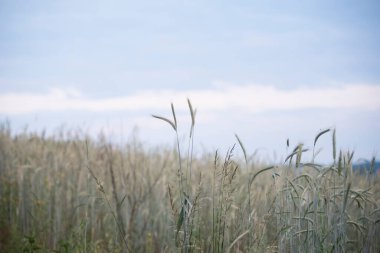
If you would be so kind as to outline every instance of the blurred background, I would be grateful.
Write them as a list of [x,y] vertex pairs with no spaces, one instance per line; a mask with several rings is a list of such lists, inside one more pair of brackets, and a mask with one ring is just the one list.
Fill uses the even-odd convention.
[[[9,121],[13,132],[34,131],[55,134],[62,130],[80,130],[95,136],[101,131],[111,140],[121,144],[136,135],[146,146],[173,145],[174,135],[169,125],[151,117],[151,113],[171,118],[170,102],[174,103],[180,128],[180,136],[185,144],[191,122],[186,99],[190,99],[197,110],[194,151],[201,154],[204,150],[225,149],[237,142],[233,134],[238,134],[249,153],[257,152],[258,158],[273,161],[282,161],[295,145],[301,142],[312,149],[315,134],[326,128],[336,128],[338,148],[355,150],[355,159],[369,159],[378,153],[380,146],[380,3],[376,1],[172,1],[48,1],[0,0],[0,121]],[[323,148],[317,160],[326,163],[332,160],[332,143],[330,134],[320,138],[318,146]],[[286,145],[288,138],[290,143],[289,150]]]

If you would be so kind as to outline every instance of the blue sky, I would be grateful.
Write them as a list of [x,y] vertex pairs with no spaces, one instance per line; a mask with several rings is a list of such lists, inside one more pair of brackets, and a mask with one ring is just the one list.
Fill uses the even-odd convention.
[[[380,5],[378,1],[136,1],[34,1],[0,0],[0,118],[9,120],[16,131],[28,125],[31,130],[45,129],[52,131],[63,124],[68,128],[82,127],[93,133],[102,130],[115,137],[123,135],[127,139],[135,125],[139,127],[139,138],[148,144],[171,143],[174,137],[167,126],[151,118],[150,113],[170,115],[170,102],[174,102],[182,124],[184,137],[189,121],[186,98],[190,98],[197,109],[196,147],[225,148],[235,143],[234,133],[238,133],[250,152],[260,151],[262,159],[280,159],[286,155],[285,140],[290,137],[292,147],[303,141],[309,147],[319,130],[329,127],[337,127],[338,146],[344,149],[355,149],[357,158],[369,158],[379,151],[380,93]],[[320,144],[325,147],[320,156],[322,161],[330,159],[331,139],[327,137]]]

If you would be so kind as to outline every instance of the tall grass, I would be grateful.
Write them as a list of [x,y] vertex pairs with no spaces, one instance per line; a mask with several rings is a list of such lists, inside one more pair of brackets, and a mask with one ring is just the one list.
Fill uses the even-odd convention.
[[[299,144],[291,149],[283,164],[263,164],[253,160],[237,135],[237,146],[232,145],[225,155],[216,151],[193,157],[193,146],[195,133],[196,111],[188,100],[191,122],[187,150],[181,150],[175,106],[171,106],[172,119],[154,115],[172,128],[176,144],[175,148],[147,148],[135,139],[121,147],[111,143],[101,134],[96,140],[80,132],[63,132],[53,137],[32,133],[12,134],[10,126],[4,123],[0,129],[0,252],[380,252],[380,190],[379,177],[372,168],[366,175],[352,170],[355,153],[337,150],[335,129],[326,129],[317,134],[312,147],[309,151],[306,144]],[[315,164],[319,138],[331,138],[333,147],[331,164]],[[312,161],[304,161],[303,156],[305,152],[312,152]]]

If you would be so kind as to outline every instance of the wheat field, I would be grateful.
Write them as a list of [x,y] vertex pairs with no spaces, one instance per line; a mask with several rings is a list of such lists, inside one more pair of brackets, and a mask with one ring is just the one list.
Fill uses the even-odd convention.
[[352,170],[354,152],[336,150],[335,129],[326,129],[315,137],[314,148],[320,138],[331,138],[333,147],[331,163],[327,164],[317,164],[303,159],[304,152],[315,152],[306,150],[301,143],[291,150],[282,164],[267,164],[254,160],[244,147],[244,142],[236,134],[236,144],[225,153],[207,152],[199,156],[193,156],[193,143],[196,112],[188,100],[191,122],[186,149],[182,150],[178,136],[175,109],[172,104],[172,119],[152,115],[173,129],[173,135],[167,138],[177,140],[174,148],[150,148],[135,139],[122,146],[110,142],[103,136],[95,139],[84,133],[68,131],[54,136],[32,133],[13,134],[10,126],[3,122],[0,131],[0,252],[375,252],[380,252],[380,189],[379,178],[373,168],[363,173]]

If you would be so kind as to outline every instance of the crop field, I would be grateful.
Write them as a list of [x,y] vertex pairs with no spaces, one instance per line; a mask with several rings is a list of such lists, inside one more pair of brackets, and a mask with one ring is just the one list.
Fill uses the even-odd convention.
[[0,130],[0,252],[216,252],[380,252],[380,179],[373,166],[368,170],[360,173],[352,169],[354,152],[336,150],[335,129],[328,129],[315,136],[314,148],[321,138],[330,138],[333,147],[330,164],[318,164],[302,159],[305,152],[316,154],[317,147],[307,151],[302,144],[289,148],[289,155],[282,164],[266,164],[254,160],[244,147],[244,141],[236,137],[236,144],[223,154],[216,151],[193,156],[193,139],[196,113],[188,102],[192,123],[187,145],[179,145],[176,115],[172,105],[172,119],[153,115],[173,130],[173,136],[167,136],[177,141],[174,148],[147,148],[137,140],[132,140],[123,146],[113,144],[103,137],[95,139],[79,132],[67,132],[52,137],[33,133],[13,134],[11,128],[4,123]]

